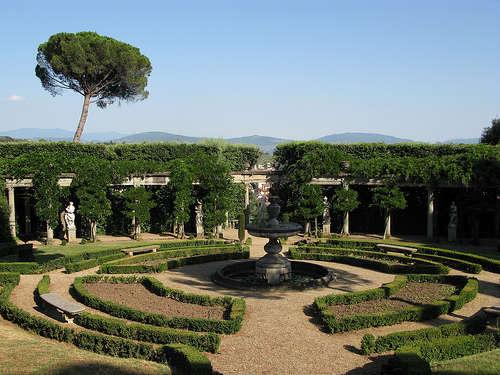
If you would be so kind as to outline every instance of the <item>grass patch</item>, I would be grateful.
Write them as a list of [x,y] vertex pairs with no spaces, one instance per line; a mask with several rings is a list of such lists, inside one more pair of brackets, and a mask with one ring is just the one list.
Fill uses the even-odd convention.
[[451,360],[441,362],[431,366],[432,374],[445,375],[495,375],[500,374],[500,349],[495,349],[495,350]]

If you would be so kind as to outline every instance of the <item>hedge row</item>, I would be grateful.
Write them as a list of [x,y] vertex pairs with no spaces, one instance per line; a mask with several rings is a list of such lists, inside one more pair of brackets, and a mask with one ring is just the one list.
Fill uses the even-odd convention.
[[[481,265],[486,270],[491,272],[500,273],[500,260],[487,257],[471,253],[468,253],[460,251],[447,249],[415,244],[410,245],[417,250],[419,254],[431,254],[450,258],[463,260],[469,262]],[[337,246],[347,248],[366,248],[371,247],[375,251],[377,242],[376,241],[336,239],[330,239],[325,243],[328,245]],[[389,242],[397,245],[401,245],[401,243],[395,242]],[[315,244],[316,247],[319,244]]]
[[43,294],[49,293],[50,285],[50,279],[49,275],[43,275],[42,279],[38,282],[36,291],[38,295],[39,296],[41,296]]
[[33,332],[45,337],[72,344],[80,348],[102,354],[120,357],[145,359],[162,363],[166,362],[191,374],[207,375],[212,373],[212,367],[208,358],[194,348],[181,344],[175,344],[167,345],[157,348],[153,345],[91,332],[78,332],[37,316],[32,315],[12,304],[9,300],[10,294],[19,281],[19,274],[0,274],[0,280],[3,287],[0,292],[0,314],[6,319],[29,331]]
[[35,274],[40,273],[40,268],[38,263],[34,262],[10,262],[6,263],[0,262],[0,272],[15,272],[23,274]]
[[191,239],[193,240],[175,241],[169,241],[161,244],[160,247],[161,250],[167,250],[173,248],[178,248],[200,246],[215,246],[227,244],[231,244],[232,243],[225,240],[213,239]]
[[197,333],[169,328],[159,327],[152,326],[140,323],[132,323],[128,324],[121,320],[116,318],[106,317],[85,312],[74,317],[74,322],[80,326],[106,334],[140,341],[144,341],[159,344],[182,343],[193,347],[201,351],[216,353],[219,351],[220,343],[220,338],[217,334],[211,333]]
[[481,334],[479,335],[463,335],[451,337],[439,338],[430,341],[424,340],[414,342],[404,346],[397,350],[394,357],[390,361],[383,373],[415,375],[431,375],[431,364],[441,361],[454,359],[487,351],[491,351],[497,347],[495,336],[492,334]]
[[[132,258],[104,264],[100,267],[99,273],[116,274],[139,273],[153,273],[162,272],[166,270],[180,267],[186,265],[233,259],[245,259],[249,257],[249,252],[248,248],[241,249],[232,247],[234,248],[211,248],[181,249],[158,253],[154,253],[136,256]],[[157,259],[165,259],[165,262],[150,265],[140,264],[126,264],[129,263]]]
[[[290,259],[309,260],[314,260],[331,262],[335,262],[371,269],[390,274],[407,274],[412,273],[435,274],[447,274],[450,268],[438,263],[421,259],[413,264],[394,264],[381,260],[368,258],[369,254],[363,254],[364,257],[351,255],[344,255],[339,251],[331,249],[336,254],[317,252],[319,253],[309,252],[302,252],[302,247],[297,248],[290,248],[289,255]],[[388,260],[388,257],[394,257],[401,258],[405,261],[412,258],[394,255],[394,256],[381,253],[376,253],[375,257]],[[346,250],[346,254],[354,254],[355,250]],[[393,260],[397,258],[390,258]]]
[[[418,321],[431,319],[450,312],[460,308],[466,303],[474,299],[478,291],[478,283],[476,279],[468,279],[464,276],[428,275],[409,275],[396,277],[394,281],[379,288],[339,295],[331,295],[315,298],[314,306],[318,312],[325,327],[331,333],[355,330],[363,328],[392,325],[406,321]],[[351,304],[366,301],[387,298],[406,284],[404,280],[416,282],[446,282],[460,285],[460,290],[452,296],[421,306],[414,306],[395,311],[389,311],[376,314],[364,314],[352,315],[337,319],[330,311],[329,307],[336,304]]]
[[477,314],[477,315],[459,322],[444,324],[437,327],[426,328],[410,331],[404,331],[391,333],[387,335],[376,337],[369,333],[364,335],[361,342],[361,349],[364,354],[381,353],[395,350],[411,343],[421,340],[431,340],[439,338],[451,337],[468,334],[477,334],[484,331],[487,324],[487,320],[485,314]]
[[91,259],[85,260],[79,262],[69,263],[65,266],[66,273],[72,273],[96,267],[101,264],[111,261],[117,260],[126,257],[126,254],[122,253],[114,254]]
[[[179,290],[168,288],[155,279],[147,277],[122,277],[89,276],[76,278],[72,286],[72,291],[76,298],[86,305],[114,316],[157,326],[187,329],[194,331],[200,331],[229,334],[237,332],[241,327],[246,304],[243,299],[227,297],[220,297],[216,298],[204,295],[189,294]],[[102,299],[92,294],[85,288],[85,284],[90,282],[133,283],[140,283],[153,293],[162,296],[172,298],[181,302],[205,305],[218,305],[226,308],[226,319],[218,320],[184,317],[170,317],[160,314],[141,311],[133,308]]]
[[482,271],[482,266],[479,264],[444,256],[431,254],[420,254],[418,253],[413,255],[414,258],[421,259],[425,259],[438,262],[458,270],[469,273],[478,274]]
[[[232,170],[245,170],[254,165],[257,161],[261,153],[257,147],[251,146],[223,144],[194,144],[172,143],[121,144],[112,145],[100,144],[78,144],[67,142],[17,142],[13,143],[0,143],[0,159],[11,159],[25,155],[51,155],[71,167],[67,161],[74,160],[79,160],[86,157],[98,158],[103,160],[116,161],[142,161],[152,163],[166,163],[175,159],[188,157],[200,153],[211,155],[222,154],[230,163]],[[65,172],[73,172],[69,170]]]

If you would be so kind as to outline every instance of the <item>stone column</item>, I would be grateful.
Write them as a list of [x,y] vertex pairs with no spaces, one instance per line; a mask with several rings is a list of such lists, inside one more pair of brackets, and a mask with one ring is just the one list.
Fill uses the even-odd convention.
[[247,209],[250,203],[250,191],[249,184],[247,183],[245,183],[245,209]]
[[427,240],[433,240],[434,234],[434,201],[435,195],[434,197],[434,192],[432,189],[428,188],[427,193],[427,225],[426,236]]
[[12,237],[15,238],[16,236],[16,219],[15,206],[15,202],[14,187],[8,187],[8,193],[9,215],[9,226]]
[[[349,217],[349,213],[347,210],[343,215],[343,222],[342,226],[341,235],[345,236],[349,236],[350,234]],[[350,189],[349,188],[349,184],[344,180],[343,182],[342,180],[342,188],[346,190]]]
[[26,235],[31,234],[31,215],[30,198],[29,194],[25,194],[23,197],[24,208],[25,218],[25,233]]

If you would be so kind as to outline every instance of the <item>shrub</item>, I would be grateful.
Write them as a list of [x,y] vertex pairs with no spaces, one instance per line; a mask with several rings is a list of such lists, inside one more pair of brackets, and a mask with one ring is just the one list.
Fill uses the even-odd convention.
[[413,258],[421,259],[425,259],[438,262],[459,270],[470,273],[477,274],[481,272],[482,268],[480,264],[470,262],[463,260],[456,259],[439,255],[429,254],[415,254]]
[[0,263],[0,272],[14,272],[24,274],[34,274],[39,273],[39,267],[38,263],[32,262],[12,262],[8,263]]
[[102,316],[85,312],[76,316],[74,320],[76,324],[86,328],[110,335],[141,341],[150,342],[158,344],[180,343],[189,345],[201,351],[205,351],[214,353],[218,352],[220,344],[220,337],[213,333],[207,333],[199,334],[183,330],[151,326],[139,323],[132,323],[128,324],[119,319]]
[[66,273],[72,273],[96,267],[101,264],[107,262],[124,258],[126,255],[122,253],[116,253],[118,254],[113,254],[91,259],[83,260],[78,262],[68,263],[65,267]]
[[428,341],[439,338],[452,337],[467,334],[475,334],[483,332],[486,327],[486,317],[482,313],[459,322],[444,324],[437,327],[426,328],[410,331],[404,331],[391,333],[387,335],[376,337],[370,334],[366,334],[361,341],[361,348],[364,354],[370,354],[374,352],[381,353],[394,350],[411,343],[422,340]]
[[390,366],[397,369],[403,373],[411,375],[416,375],[431,374],[430,365],[436,362],[458,358],[483,352],[493,350],[496,346],[496,342],[493,334],[482,334],[480,335],[464,335],[452,337],[440,338],[428,341],[428,340],[417,341],[411,344],[406,345],[397,350],[395,354],[395,358],[391,362]]
[[486,270],[491,272],[500,273],[500,260],[488,258],[483,256],[452,250],[422,246],[417,246],[418,253],[427,254],[431,254],[459,259],[474,263],[480,264]]

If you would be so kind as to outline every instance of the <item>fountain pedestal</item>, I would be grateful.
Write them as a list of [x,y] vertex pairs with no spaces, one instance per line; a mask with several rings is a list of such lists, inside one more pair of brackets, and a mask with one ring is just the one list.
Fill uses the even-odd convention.
[[258,260],[255,268],[256,276],[271,285],[277,285],[284,281],[290,280],[292,271],[291,262],[280,254],[282,247],[279,238],[270,238],[268,243],[263,247],[267,254]]

